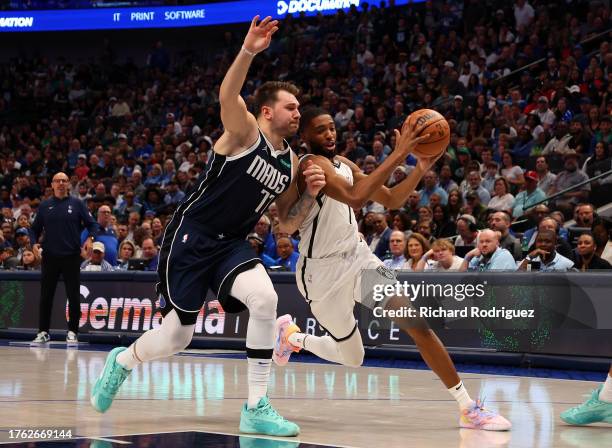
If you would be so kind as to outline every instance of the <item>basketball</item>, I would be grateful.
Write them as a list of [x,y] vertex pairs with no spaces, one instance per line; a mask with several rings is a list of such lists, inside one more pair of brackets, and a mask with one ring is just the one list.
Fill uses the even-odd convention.
[[428,138],[418,144],[412,153],[418,157],[429,157],[438,155],[445,151],[450,141],[450,131],[449,124],[443,116],[435,110],[427,109],[421,109],[414,112],[407,117],[405,123],[412,124],[415,120],[418,127],[422,127],[421,132],[417,135],[431,134]]

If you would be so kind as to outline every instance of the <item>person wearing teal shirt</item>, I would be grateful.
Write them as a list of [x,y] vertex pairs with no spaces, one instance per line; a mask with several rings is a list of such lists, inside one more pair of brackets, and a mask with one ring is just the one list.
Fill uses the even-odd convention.
[[546,199],[546,195],[538,186],[538,177],[536,171],[529,171],[524,175],[525,179],[525,189],[517,194],[515,198],[513,213],[513,217],[517,218],[525,214],[526,210],[533,206],[533,205]]

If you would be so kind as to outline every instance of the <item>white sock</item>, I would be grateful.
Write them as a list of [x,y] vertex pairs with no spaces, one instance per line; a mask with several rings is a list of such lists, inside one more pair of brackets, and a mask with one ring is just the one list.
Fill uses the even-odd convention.
[[304,347],[305,340],[309,335],[303,333],[295,332],[288,337],[288,341],[293,345],[298,348],[303,349]]
[[462,381],[461,380],[458,384],[448,389],[448,391],[458,403],[461,410],[463,410],[467,408],[473,404],[473,400],[470,397]]
[[127,370],[131,370],[142,362],[135,356],[134,351],[134,344],[133,344],[123,351],[116,357],[116,361]]
[[267,395],[268,383],[271,367],[271,359],[247,358],[248,364],[248,403],[247,405],[249,409],[256,408],[261,398]]
[[603,387],[600,392],[599,396],[599,400],[605,402],[612,403],[612,376],[608,374],[604,383]]

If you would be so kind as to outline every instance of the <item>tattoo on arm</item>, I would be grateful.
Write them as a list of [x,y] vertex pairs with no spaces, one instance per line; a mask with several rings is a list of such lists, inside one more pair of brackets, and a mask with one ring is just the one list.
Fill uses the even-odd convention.
[[308,192],[304,192],[296,203],[290,209],[287,216],[287,220],[297,227],[303,222],[309,212],[311,208],[315,202],[315,197],[311,196]]

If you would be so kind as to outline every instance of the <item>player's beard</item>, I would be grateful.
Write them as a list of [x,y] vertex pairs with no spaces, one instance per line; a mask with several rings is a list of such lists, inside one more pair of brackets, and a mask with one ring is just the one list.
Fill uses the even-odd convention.
[[331,150],[331,151],[327,149],[323,146],[313,142],[311,142],[310,145],[310,152],[315,155],[320,155],[329,159],[332,160],[336,154],[336,150]]

